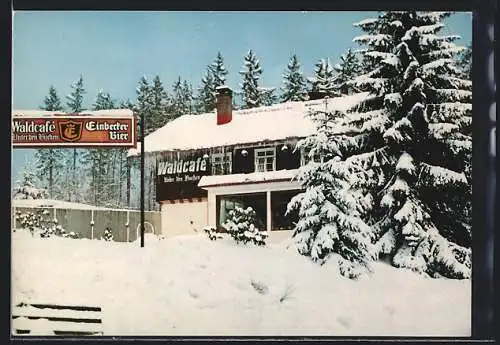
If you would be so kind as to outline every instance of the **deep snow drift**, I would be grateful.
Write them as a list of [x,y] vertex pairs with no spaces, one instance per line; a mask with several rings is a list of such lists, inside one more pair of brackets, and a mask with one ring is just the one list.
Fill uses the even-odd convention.
[[380,263],[376,265],[374,275],[360,281],[352,281],[340,276],[336,268],[331,265],[321,267],[282,245],[263,248],[237,246],[229,238],[213,242],[201,235],[159,240],[151,235],[146,237],[144,249],[137,242],[128,244],[84,239],[75,240],[62,238],[38,239],[23,231],[16,231],[12,238],[12,286],[13,302],[28,301],[100,305],[103,309],[104,335],[305,335],[366,336],[386,335],[401,336],[470,336],[471,280],[430,279]]

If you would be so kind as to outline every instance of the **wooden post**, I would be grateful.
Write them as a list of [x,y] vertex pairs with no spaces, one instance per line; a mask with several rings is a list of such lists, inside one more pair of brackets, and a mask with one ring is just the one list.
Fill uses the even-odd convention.
[[267,204],[266,211],[266,228],[268,232],[270,232],[272,227],[272,221],[271,202],[271,193],[270,191],[266,191],[266,206]]
[[126,169],[126,201],[127,207],[131,208],[130,207],[130,201],[131,181],[131,163],[132,157],[127,157]]
[[126,227],[126,239],[127,243],[130,242],[130,210],[127,210],[127,221],[125,225]]
[[91,240],[95,239],[94,238],[94,210],[91,210],[91,223],[90,221],[91,229]]
[[141,147],[140,152],[141,150],[140,161],[141,165],[140,166],[140,218],[141,233],[141,237],[140,246],[144,248],[144,237],[145,207],[144,202],[145,204],[144,196],[145,198],[144,191],[145,187],[144,183],[145,177],[145,146],[144,148],[145,140],[145,113],[140,115],[141,123]]

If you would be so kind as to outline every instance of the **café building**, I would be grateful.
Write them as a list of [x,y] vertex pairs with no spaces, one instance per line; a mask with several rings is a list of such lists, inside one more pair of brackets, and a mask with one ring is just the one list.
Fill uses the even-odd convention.
[[[162,232],[166,237],[187,234],[202,230],[206,225],[221,228],[229,212],[237,206],[246,207],[250,206],[256,211],[259,226],[268,230],[271,237],[288,234],[296,220],[294,215],[285,215],[288,202],[301,190],[301,186],[294,178],[298,168],[306,162],[306,154],[295,149],[297,141],[314,133],[316,128],[307,113],[317,110],[344,110],[353,102],[348,98],[336,98],[302,102],[291,102],[245,110],[232,110],[232,92],[227,86],[217,88],[217,104],[214,112],[196,115],[183,115],[145,137],[145,159],[155,159],[155,188],[156,200],[160,204]],[[129,155],[139,155],[139,148],[130,150]]]

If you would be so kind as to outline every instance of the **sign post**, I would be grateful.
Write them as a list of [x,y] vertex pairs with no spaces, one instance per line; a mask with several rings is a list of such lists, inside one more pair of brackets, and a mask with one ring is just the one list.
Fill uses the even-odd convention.
[[141,229],[141,247],[144,247],[144,233],[145,229],[144,225],[145,219],[145,207],[144,188],[145,190],[144,182],[145,178],[144,174],[145,156],[144,158],[145,153],[144,142],[145,124],[144,113],[140,117],[140,122],[141,144],[140,171],[140,201],[141,207],[140,211]]
[[[13,110],[11,132],[13,148],[67,147],[103,147],[114,148],[118,147],[137,148],[137,115],[128,109],[112,109],[110,110],[87,111],[79,113],[66,113],[38,110]],[[141,247],[144,247],[144,119],[141,115],[141,172],[140,176],[141,200]]]

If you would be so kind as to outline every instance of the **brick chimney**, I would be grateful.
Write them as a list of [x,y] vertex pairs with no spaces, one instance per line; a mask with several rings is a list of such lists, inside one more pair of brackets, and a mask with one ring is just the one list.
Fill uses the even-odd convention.
[[227,86],[221,86],[216,88],[216,105],[217,121],[217,125],[222,125],[231,122],[232,118],[232,90]]

